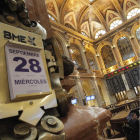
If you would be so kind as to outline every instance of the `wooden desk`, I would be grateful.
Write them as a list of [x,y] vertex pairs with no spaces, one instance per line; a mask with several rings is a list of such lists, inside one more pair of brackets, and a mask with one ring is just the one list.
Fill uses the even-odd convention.
[[110,121],[114,123],[116,122],[117,123],[122,123],[127,122],[127,117],[130,111],[122,111],[120,112],[116,115],[113,117],[112,117]]
[[110,122],[111,124],[112,129],[117,131],[123,134],[121,135],[124,136],[123,132],[122,127],[124,123],[128,122],[127,119],[127,117],[130,111],[122,111],[118,113],[118,114],[111,118]]

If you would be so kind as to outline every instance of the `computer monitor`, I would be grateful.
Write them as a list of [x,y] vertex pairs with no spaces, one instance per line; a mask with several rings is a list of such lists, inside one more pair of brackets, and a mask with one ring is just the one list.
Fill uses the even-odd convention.
[[91,95],[90,97],[92,101],[93,100],[95,99],[95,95]]
[[86,101],[90,101],[91,99],[91,97],[90,96],[86,96]]
[[71,99],[71,104],[77,104],[77,99],[76,98],[72,100]]

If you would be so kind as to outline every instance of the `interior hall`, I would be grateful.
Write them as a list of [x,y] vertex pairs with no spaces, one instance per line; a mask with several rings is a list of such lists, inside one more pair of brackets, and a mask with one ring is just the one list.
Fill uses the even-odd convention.
[[[140,110],[140,19],[140,0],[0,0],[0,92],[0,140],[46,140],[50,138],[50,140],[139,140]],[[14,128],[15,124],[23,122],[32,125],[29,133],[26,129],[17,130],[20,126]],[[46,115],[51,115],[58,118],[52,117],[48,119]],[[62,125],[57,118],[63,123]],[[21,66],[18,62],[21,61]],[[23,135],[21,136],[20,130]],[[16,68],[17,63],[19,64]]]

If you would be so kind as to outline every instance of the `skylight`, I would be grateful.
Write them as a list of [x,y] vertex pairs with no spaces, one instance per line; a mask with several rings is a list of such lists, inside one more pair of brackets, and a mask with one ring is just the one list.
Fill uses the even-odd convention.
[[134,8],[134,9],[130,11],[127,15],[127,19],[129,19],[138,14],[139,12],[140,14],[140,8]]
[[110,30],[118,26],[122,23],[122,21],[117,19],[118,20],[113,21],[110,25]]
[[95,35],[95,39],[99,38],[100,37],[107,32],[104,30],[98,30]]

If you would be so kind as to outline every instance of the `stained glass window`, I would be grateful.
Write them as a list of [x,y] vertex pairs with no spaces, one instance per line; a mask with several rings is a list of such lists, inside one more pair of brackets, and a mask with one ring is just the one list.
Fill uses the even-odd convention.
[[81,32],[81,34],[87,37],[88,37],[86,33],[85,32]]
[[93,71],[94,70],[99,70],[98,67],[97,63],[94,56],[90,50],[88,49],[86,49],[86,55],[89,63]]
[[52,16],[48,14],[48,15],[51,20],[56,21]]
[[108,45],[104,46],[101,50],[101,54],[106,68],[108,68],[112,66],[116,65],[116,62],[112,51],[110,46]]
[[122,23],[122,21],[117,19],[118,20],[113,21],[110,25],[110,30],[116,27]]
[[124,61],[130,58],[135,56],[135,55],[130,42],[128,38],[124,36],[120,38],[119,38],[117,42],[118,48],[121,54],[122,58]]
[[127,19],[129,19],[138,14],[139,12],[140,14],[140,8],[134,8],[134,9],[130,11],[127,15]]
[[99,38],[100,37],[107,32],[104,30],[98,30],[95,34],[95,39]]
[[140,26],[136,31],[136,36],[139,43],[140,45]]

